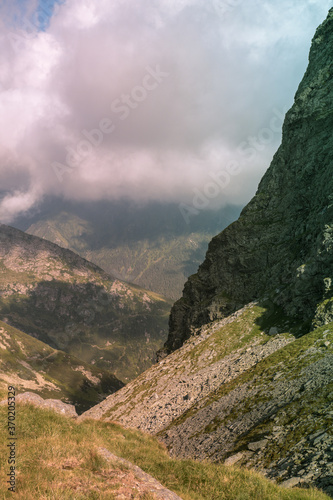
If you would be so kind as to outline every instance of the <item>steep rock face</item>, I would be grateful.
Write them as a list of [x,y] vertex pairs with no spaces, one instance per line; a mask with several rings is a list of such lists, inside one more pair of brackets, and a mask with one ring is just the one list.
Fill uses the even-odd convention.
[[191,276],[185,285],[182,299],[176,302],[171,312],[169,337],[159,358],[180,347],[196,327],[226,316],[252,300],[265,296],[284,309],[285,313],[315,326],[325,324],[333,319],[332,279],[333,269],[333,65],[332,57],[333,45],[333,8],[326,20],[317,30],[312,43],[307,70],[296,94],[294,104],[287,114],[284,122],[282,143],[274,157],[270,167],[260,182],[256,195],[243,210],[238,220],[213,239],[209,246],[204,263],[200,267],[197,274]]
[[110,371],[125,382],[133,378],[153,363],[156,350],[164,343],[167,333],[167,318],[171,304],[161,296],[113,278],[97,266],[87,261],[71,251],[60,247],[52,243],[7,226],[0,224],[0,320],[1,320],[55,348],[66,352],[85,362]]

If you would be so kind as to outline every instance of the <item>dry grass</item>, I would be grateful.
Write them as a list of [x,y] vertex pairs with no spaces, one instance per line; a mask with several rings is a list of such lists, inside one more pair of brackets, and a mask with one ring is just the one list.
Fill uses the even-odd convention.
[[[188,460],[174,460],[169,458],[165,448],[155,438],[136,431],[126,430],[117,424],[92,421],[85,421],[79,424],[74,421],[46,410],[26,405],[17,407],[17,480],[15,498],[21,500],[54,500],[85,499],[98,500],[127,499],[154,500],[146,484],[124,465],[105,461],[97,452],[98,447],[105,447],[113,453],[134,463],[153,476],[166,487],[174,491],[185,500],[211,500],[215,499],[236,500],[328,500],[327,496],[315,490],[283,489],[257,474],[244,470]],[[11,498],[13,494],[7,490],[6,479],[8,463],[6,407],[1,407],[0,411],[1,433],[3,437],[0,458],[1,467],[0,480],[0,495],[2,499]]]

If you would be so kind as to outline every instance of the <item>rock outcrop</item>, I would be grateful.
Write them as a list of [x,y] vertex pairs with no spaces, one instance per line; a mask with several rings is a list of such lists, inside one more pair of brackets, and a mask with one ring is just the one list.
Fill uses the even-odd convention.
[[[98,453],[106,460],[117,464],[118,463],[130,471],[132,471],[136,480],[135,487],[136,491],[142,491],[155,499],[164,500],[183,500],[178,495],[166,488],[153,477],[145,472],[139,467],[124,459],[115,455],[105,448],[99,448]],[[130,494],[132,496],[127,496],[123,495],[122,499],[129,498],[134,498],[134,492],[125,492]]]
[[[23,404],[30,404],[37,407],[43,408],[54,411],[64,416],[72,418],[77,418],[79,414],[77,414],[74,406],[70,404],[65,403],[58,399],[45,399],[37,394],[30,392],[27,392],[16,395],[16,403]],[[7,400],[5,400],[0,403],[2,405],[8,405]]]
[[288,315],[302,319],[307,329],[330,322],[333,318],[333,290],[332,286],[333,264],[333,62],[333,9],[331,9],[326,20],[317,30],[312,42],[308,68],[297,91],[294,104],[287,114],[283,127],[283,140],[268,170],[260,182],[256,195],[243,210],[238,220],[213,239],[210,244],[204,261],[195,275],[191,276],[185,285],[182,298],[173,305],[170,320],[170,333],[164,348],[159,354],[160,358],[178,348],[192,335],[194,329],[213,320],[224,317],[251,301],[263,297],[268,297]]

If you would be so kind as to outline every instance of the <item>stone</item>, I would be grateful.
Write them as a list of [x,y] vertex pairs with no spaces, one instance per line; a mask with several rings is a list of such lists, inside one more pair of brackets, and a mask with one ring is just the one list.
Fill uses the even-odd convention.
[[232,466],[236,463],[238,462],[243,458],[244,454],[245,453],[240,452],[236,454],[229,457],[224,461],[224,465],[228,466]]
[[293,477],[286,480],[281,483],[280,484],[281,487],[287,488],[291,488],[300,484],[301,480],[301,478],[297,477]]
[[265,439],[255,442],[253,442],[248,444],[248,449],[255,452],[256,451],[266,446],[266,445],[268,441],[267,439]]
[[118,462],[133,472],[136,477],[141,481],[143,481],[149,490],[149,492],[153,494],[153,496],[162,500],[182,500],[180,497],[170,490],[166,488],[153,477],[142,470],[142,469],[128,461],[111,453],[110,451],[104,448],[99,448],[98,452],[102,457],[108,461],[114,462]]
[[315,446],[319,443],[325,440],[328,436],[329,435],[325,432],[326,433],[322,434],[315,439],[314,438],[313,445]]
[[65,403],[60,400],[50,399],[44,399],[37,394],[29,392],[19,394],[16,398],[16,403],[26,403],[31,404],[35,406],[49,409],[55,411],[55,412],[68,417],[77,418],[78,416],[74,406],[70,404]]

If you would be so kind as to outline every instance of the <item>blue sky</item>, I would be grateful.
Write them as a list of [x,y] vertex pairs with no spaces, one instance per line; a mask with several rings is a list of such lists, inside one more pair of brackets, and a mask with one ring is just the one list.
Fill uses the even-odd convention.
[[20,26],[26,18],[33,22],[33,23],[37,29],[43,31],[47,29],[49,25],[50,19],[53,13],[55,4],[59,4],[64,3],[65,0],[38,0],[37,6],[35,1],[33,2],[30,0],[15,0],[10,2],[7,0],[5,0],[5,4],[10,5],[12,12],[12,20],[15,25]]
[[48,26],[49,24],[49,20],[52,15],[54,8],[54,6],[57,2],[57,4],[64,3],[64,0],[38,0],[38,6],[36,10],[36,11],[40,13],[39,20],[39,27],[41,30],[45,30]]

